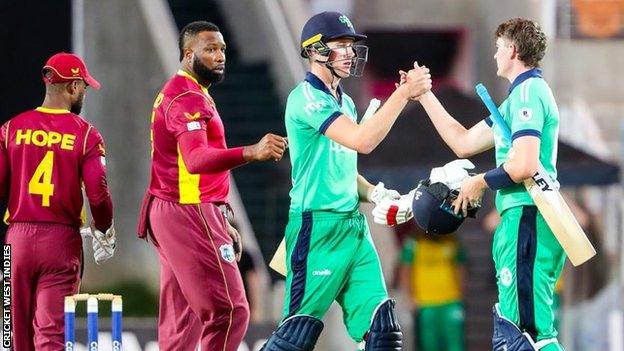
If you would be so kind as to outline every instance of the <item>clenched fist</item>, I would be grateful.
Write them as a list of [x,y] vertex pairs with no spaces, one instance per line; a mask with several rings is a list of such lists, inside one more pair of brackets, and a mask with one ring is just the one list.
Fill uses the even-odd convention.
[[287,138],[274,134],[268,133],[256,144],[244,147],[243,156],[246,161],[263,161],[271,159],[278,161],[283,157],[284,152],[288,145]]

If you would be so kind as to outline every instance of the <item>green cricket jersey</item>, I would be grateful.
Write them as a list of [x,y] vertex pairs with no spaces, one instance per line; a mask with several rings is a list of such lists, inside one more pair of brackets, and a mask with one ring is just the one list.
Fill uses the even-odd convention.
[[[508,98],[502,103],[499,109],[512,134],[512,140],[524,136],[537,136],[541,139],[539,158],[546,171],[556,183],[557,175],[556,167],[559,121],[559,112],[554,98],[551,89],[541,76],[541,69],[532,69],[518,76],[511,85]],[[524,205],[534,205],[533,201],[523,185],[518,183],[517,185],[497,191],[496,206],[500,213],[509,208]],[[493,130],[495,141],[496,161],[498,167],[508,159],[511,145],[503,140],[499,127],[494,126]],[[486,121],[492,128],[492,122],[489,116]]]
[[357,113],[353,100],[338,87],[338,100],[334,97],[322,81],[312,73],[307,73],[305,80],[292,90],[288,97],[285,114],[285,122],[289,145],[289,150],[292,168],[292,183],[290,213],[297,213],[322,210],[326,211],[343,212],[353,211],[358,208],[357,177],[357,152],[347,148],[328,138],[324,134],[330,124],[343,114],[355,122],[357,121]]

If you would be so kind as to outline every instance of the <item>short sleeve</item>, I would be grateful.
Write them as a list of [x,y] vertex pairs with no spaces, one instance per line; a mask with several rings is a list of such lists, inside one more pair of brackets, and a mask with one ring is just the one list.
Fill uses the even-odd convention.
[[301,120],[322,134],[324,134],[333,121],[343,114],[338,107],[333,97],[324,92],[318,90],[312,87],[309,83],[305,82],[302,86],[301,96],[298,96],[299,102],[297,107],[299,110],[297,114]]
[[207,129],[207,123],[214,114],[214,107],[211,105],[206,97],[198,93],[192,92],[187,93],[175,98],[167,108],[165,112],[165,117],[167,128],[176,138],[184,132]]
[[524,136],[534,136],[540,138],[543,129],[545,117],[545,113],[541,97],[539,93],[538,82],[534,79],[529,79],[516,88],[519,90],[510,101],[511,126],[512,140]]

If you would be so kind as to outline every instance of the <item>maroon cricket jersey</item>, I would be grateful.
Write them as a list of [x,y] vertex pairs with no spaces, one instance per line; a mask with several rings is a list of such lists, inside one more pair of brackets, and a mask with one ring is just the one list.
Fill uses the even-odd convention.
[[224,171],[212,173],[191,174],[182,157],[178,141],[179,136],[188,131],[202,130],[206,132],[209,147],[219,149],[227,149],[224,131],[224,127],[213,100],[208,93],[207,89],[203,87],[190,75],[184,71],[180,71],[167,82],[155,101],[151,118],[152,163],[149,193],[164,200],[184,204],[193,204],[211,202],[226,202],[229,190],[229,171]]
[[[83,208],[82,185],[84,183],[96,226],[102,229],[108,228],[112,220],[112,208],[105,173],[105,152],[103,139],[98,131],[84,119],[66,110],[40,108],[20,114],[5,123],[0,130],[0,162],[4,169],[0,170],[0,189],[8,189],[8,222],[44,222],[59,223],[77,227],[83,224],[81,213]],[[94,205],[100,205],[104,210],[94,211]]]

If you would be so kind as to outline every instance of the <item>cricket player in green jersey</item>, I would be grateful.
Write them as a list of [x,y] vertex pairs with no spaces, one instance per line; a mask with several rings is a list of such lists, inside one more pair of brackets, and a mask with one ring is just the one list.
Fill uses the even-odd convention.
[[287,100],[285,120],[292,166],[292,184],[289,220],[285,231],[287,272],[283,320],[262,349],[268,351],[291,351],[312,350],[323,327],[321,320],[334,300],[342,307],[346,327],[349,334],[364,350],[387,351],[401,350],[402,336],[394,311],[394,302],[388,296],[379,261],[365,218],[358,210],[359,202],[378,202],[386,198],[399,198],[398,192],[384,188],[383,184],[371,185],[357,172],[357,153],[369,154],[382,141],[410,99],[416,99],[431,89],[429,70],[416,64],[408,74],[410,82],[397,88],[380,109],[369,119],[358,124],[355,103],[339,86],[340,79],[360,75],[367,58],[367,46],[354,44],[367,37],[357,33],[348,17],[336,12],[324,12],[309,18],[302,31],[301,42],[301,55],[309,60],[310,69],[303,82],[293,89]]
[[[465,179],[462,183],[459,196],[453,204],[456,212],[465,212],[469,206],[479,203],[486,188],[496,190],[496,207],[502,218],[494,236],[493,252],[498,288],[498,302],[494,308],[494,324],[493,351],[510,351],[539,350],[547,351],[564,350],[557,340],[557,332],[554,327],[553,292],[565,260],[564,252],[521,182],[535,175],[539,161],[555,182],[557,177],[556,165],[559,119],[558,109],[550,88],[542,77],[539,64],[545,53],[547,44],[546,37],[537,23],[526,19],[516,18],[500,24],[496,31],[496,53],[497,75],[511,82],[508,98],[498,107],[513,135],[511,147],[504,142],[498,126],[493,126],[490,116],[468,130],[451,117],[431,92],[419,99],[439,134],[458,156],[463,159],[495,147],[497,168]],[[401,79],[409,81],[409,77]]]

